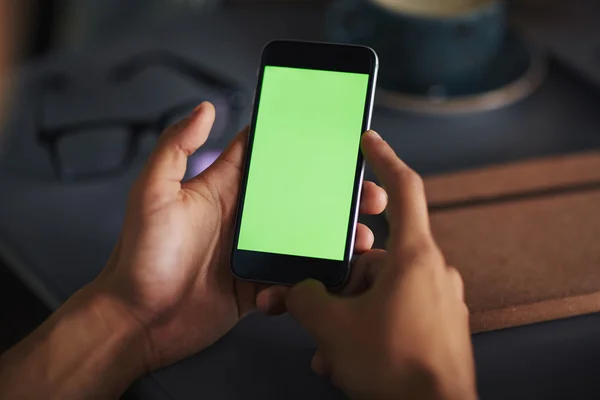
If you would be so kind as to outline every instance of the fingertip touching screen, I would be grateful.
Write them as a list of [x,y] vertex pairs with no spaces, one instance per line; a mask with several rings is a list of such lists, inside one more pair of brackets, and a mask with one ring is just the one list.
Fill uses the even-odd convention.
[[343,261],[352,207],[352,200],[369,80],[369,74],[270,66],[266,65],[263,74],[245,195],[242,210],[237,249]]

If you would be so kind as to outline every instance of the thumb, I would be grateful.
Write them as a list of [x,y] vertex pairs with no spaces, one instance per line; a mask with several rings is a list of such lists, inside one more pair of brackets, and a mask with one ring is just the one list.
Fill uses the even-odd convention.
[[204,171],[194,178],[185,183],[183,187],[188,187],[198,191],[202,190],[207,185],[213,189],[219,195],[219,199],[223,212],[226,217],[233,217],[236,208],[242,175],[244,155],[248,134],[248,127],[240,132],[209,168]]
[[219,192],[224,192],[235,191],[236,193],[240,183],[242,173],[245,149],[247,144],[249,128],[247,127],[240,132],[234,138],[211,166],[199,175],[208,180],[214,185],[218,187]]
[[186,172],[187,158],[206,142],[215,118],[215,108],[210,102],[202,102],[189,117],[185,118],[167,129],[161,136],[155,150],[151,156],[144,173],[144,178],[153,184],[157,184],[169,182],[179,186]]
[[350,277],[346,285],[340,294],[347,296],[354,296],[359,295],[368,290],[373,285],[384,265],[387,258],[387,251],[379,249],[373,249],[359,256],[353,265]]
[[336,316],[336,311],[339,307],[339,299],[329,294],[324,286],[321,282],[311,279],[302,282],[296,285],[290,290],[286,300],[286,307],[288,311],[296,321],[311,333],[318,342],[326,340],[329,335],[334,320]]

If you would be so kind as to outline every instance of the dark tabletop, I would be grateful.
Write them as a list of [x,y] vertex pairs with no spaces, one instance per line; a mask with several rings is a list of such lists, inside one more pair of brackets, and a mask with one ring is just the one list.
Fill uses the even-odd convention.
[[[140,117],[154,115],[180,100],[198,94],[198,89],[183,77],[162,68],[150,69],[125,85],[110,85],[104,78],[107,67],[145,49],[168,49],[236,80],[251,94],[255,83],[255,73],[262,45],[272,38],[323,39],[323,10],[317,6],[237,7],[171,26],[146,27],[115,43],[100,45],[93,51],[54,54],[23,69],[7,130],[8,140],[0,174],[0,254],[19,277],[52,309],[97,275],[111,252],[121,225],[127,191],[154,143],[152,135],[145,138],[133,166],[124,175],[110,179],[66,185],[58,183],[52,175],[48,155],[35,139],[31,105],[41,97],[34,81],[51,71],[67,71],[74,83],[71,93],[46,99],[50,124],[90,117]],[[431,117],[380,109],[375,110],[373,125],[409,164],[425,175],[526,158],[600,147],[600,97],[593,89],[557,65],[551,63],[548,78],[540,90],[523,102],[500,110],[460,116]],[[335,389],[309,371],[309,361],[315,347],[310,339],[287,315],[271,319],[252,314],[212,348],[148,376],[134,385],[130,394],[143,398],[181,398],[236,399],[245,397],[270,399],[343,398]],[[600,384],[596,379],[600,372],[600,315],[592,315],[473,336],[480,393],[483,399],[596,397]],[[373,227],[380,247],[385,239],[385,223],[378,217],[365,221]],[[210,149],[222,149],[234,132],[208,142]]]

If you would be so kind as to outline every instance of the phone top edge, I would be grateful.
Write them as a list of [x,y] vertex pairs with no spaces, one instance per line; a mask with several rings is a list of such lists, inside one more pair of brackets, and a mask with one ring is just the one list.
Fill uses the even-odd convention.
[[298,45],[307,45],[339,47],[360,49],[364,49],[369,51],[373,56],[375,60],[375,65],[379,66],[379,58],[377,52],[371,47],[366,45],[349,43],[334,42],[320,41],[298,40],[286,39],[273,39],[268,42],[263,46],[261,50],[261,54],[264,55],[265,51],[270,47],[281,44]]
[[372,74],[378,69],[379,61],[376,51],[367,46],[361,45],[311,41],[298,41],[278,39],[268,42],[263,48],[259,68],[264,69],[265,66],[275,66],[296,68]]
[[267,42],[263,47],[263,49],[268,46],[272,44],[282,43],[299,44],[307,44],[326,45],[330,45],[350,47],[355,47],[368,49],[376,53],[371,47],[365,45],[359,44],[348,43],[336,42],[323,41],[311,40],[305,40],[283,39],[274,39]]

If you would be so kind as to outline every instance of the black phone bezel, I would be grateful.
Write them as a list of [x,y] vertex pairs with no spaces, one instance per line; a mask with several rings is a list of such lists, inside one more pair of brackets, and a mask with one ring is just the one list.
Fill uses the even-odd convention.
[[365,73],[369,75],[369,79],[362,125],[362,133],[369,129],[374,98],[374,90],[378,66],[377,54],[369,47],[326,43],[278,40],[268,43],[263,50],[260,65],[257,75],[258,79],[253,106],[253,110],[245,156],[243,173],[236,214],[235,229],[230,264],[234,276],[243,280],[274,284],[292,285],[308,278],[319,280],[330,289],[343,285],[349,275],[353,251],[359,204],[364,172],[364,160],[362,152],[358,150],[351,209],[346,239],[344,260],[333,260],[278,254],[237,249],[243,205],[245,198],[249,166],[252,154],[252,146],[265,66],[275,66],[327,70],[345,72]]

